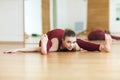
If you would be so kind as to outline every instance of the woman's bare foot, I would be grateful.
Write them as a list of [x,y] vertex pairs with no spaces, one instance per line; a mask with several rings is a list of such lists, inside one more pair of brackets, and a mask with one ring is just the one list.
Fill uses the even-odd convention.
[[41,54],[47,54],[47,48],[48,36],[45,34],[44,33],[41,37]]
[[101,44],[101,50],[108,52],[110,52],[111,51],[112,39],[110,35],[109,34],[105,34],[105,42],[102,46]]

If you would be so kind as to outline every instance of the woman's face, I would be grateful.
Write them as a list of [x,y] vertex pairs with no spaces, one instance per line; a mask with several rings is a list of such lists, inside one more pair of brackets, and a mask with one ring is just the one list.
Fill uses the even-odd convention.
[[76,37],[70,37],[66,36],[65,39],[62,39],[62,43],[65,48],[71,51],[74,47],[75,49],[76,41]]

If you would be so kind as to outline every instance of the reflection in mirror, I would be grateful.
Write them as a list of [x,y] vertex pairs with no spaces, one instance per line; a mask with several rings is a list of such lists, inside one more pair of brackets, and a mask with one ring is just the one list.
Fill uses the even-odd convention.
[[[86,30],[87,18],[87,0],[50,0],[50,7],[51,9],[50,13],[51,29],[57,28],[61,28],[63,29],[68,28],[72,29],[76,32],[80,32],[81,31]],[[25,21],[25,32],[28,39],[25,40],[25,43],[36,43],[37,41],[37,44],[39,40],[36,41],[36,38],[32,39],[30,39],[32,38],[28,36],[31,36],[33,33],[33,36],[38,36],[42,34],[42,29],[41,25],[42,27],[41,14],[41,0],[25,0],[24,3],[24,11],[25,17],[24,15]]]
[[109,22],[110,32],[111,32],[116,35],[120,35],[120,28],[119,30],[120,24],[120,0],[110,0],[109,10],[110,8],[109,12],[110,16],[109,14]]
[[69,28],[75,30],[76,32],[80,32],[81,31],[86,30],[87,20],[87,0],[52,0],[53,2],[52,1],[53,5],[52,3],[53,7],[52,6],[53,11],[51,12],[53,12],[51,16],[53,16],[53,19],[51,23],[52,25],[50,26],[54,26],[51,28],[63,28],[61,29]]
[[116,6],[116,20],[119,21],[120,19],[120,3],[117,3]]
[[24,0],[24,22],[25,26],[24,24],[25,28],[25,43],[38,43],[40,38],[41,33],[42,35],[42,30],[41,15],[41,0]]

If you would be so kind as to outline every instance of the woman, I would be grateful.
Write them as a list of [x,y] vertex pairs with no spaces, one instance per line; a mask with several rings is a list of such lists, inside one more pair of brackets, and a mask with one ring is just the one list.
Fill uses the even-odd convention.
[[120,40],[120,37],[119,36],[115,36],[111,35],[109,31],[103,31],[99,29],[92,31],[88,34],[88,40],[105,40],[105,34],[108,34],[113,38],[111,39]]
[[47,52],[56,51],[80,51],[81,49],[81,48],[88,51],[104,51],[109,52],[111,48],[112,40],[110,36],[106,34],[105,35],[105,44],[97,44],[89,42],[79,39],[76,38],[76,36],[75,32],[69,29],[64,30],[60,29],[55,29],[48,32],[48,33],[41,36],[41,41],[40,39],[39,47],[35,48],[29,48],[17,49],[5,51],[5,53],[13,53],[19,51],[40,51],[42,55],[49,53]]

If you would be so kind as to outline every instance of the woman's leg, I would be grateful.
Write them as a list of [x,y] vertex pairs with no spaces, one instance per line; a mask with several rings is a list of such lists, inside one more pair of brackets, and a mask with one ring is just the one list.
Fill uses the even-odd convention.
[[100,51],[104,51],[109,52],[111,51],[112,39],[110,35],[109,34],[105,34],[105,43],[100,45]]
[[103,44],[97,44],[86,41],[79,39],[77,39],[77,44],[82,48],[88,51],[104,51],[109,52],[111,49],[112,40],[110,35],[109,34],[105,34],[105,43]]
[[77,39],[77,43],[79,46],[81,48],[88,51],[101,51],[99,50],[100,44],[96,44],[89,41],[81,40],[82,39]]
[[90,32],[88,35],[88,40],[105,40],[105,32],[101,30],[97,30]]
[[117,36],[111,35],[112,39],[119,40],[120,40],[120,36]]

